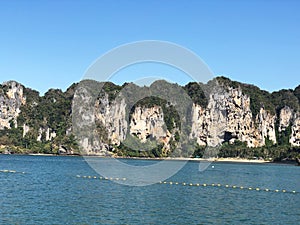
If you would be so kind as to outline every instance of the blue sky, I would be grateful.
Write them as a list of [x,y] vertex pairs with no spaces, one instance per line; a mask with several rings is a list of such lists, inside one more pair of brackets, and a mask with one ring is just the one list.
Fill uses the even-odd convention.
[[[0,83],[9,80],[16,80],[43,93],[50,88],[60,88],[64,90],[74,82],[80,81],[89,65],[97,58],[109,50],[125,43],[143,40],[161,40],[173,42],[183,46],[191,50],[201,57],[216,75],[223,75],[235,80],[256,85],[265,90],[272,91],[284,88],[295,88],[300,82],[300,1],[273,1],[237,0],[211,1],[191,0],[187,1],[175,0],[158,0],[144,1],[124,0],[78,1],[54,0],[50,1],[36,0],[32,1],[0,0]],[[147,67],[129,71],[147,74]],[[128,74],[125,80],[134,79]]]

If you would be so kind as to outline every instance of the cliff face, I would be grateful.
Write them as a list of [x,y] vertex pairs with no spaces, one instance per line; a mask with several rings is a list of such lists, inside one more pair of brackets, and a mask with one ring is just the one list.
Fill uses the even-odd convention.
[[[90,99],[86,92],[79,93],[80,97],[79,105],[83,105],[78,112],[72,112],[71,103],[76,85],[65,92],[58,90],[51,90],[41,97],[28,96],[28,90],[16,82],[12,81],[1,85],[0,92],[0,131],[6,128],[15,132],[21,132],[18,138],[44,143],[53,142],[57,147],[61,145],[74,146],[71,121],[72,115],[80,115],[76,118],[80,121],[79,128],[86,127],[86,131],[92,134],[83,138],[77,137],[80,146],[86,149],[87,153],[104,155],[111,154],[125,141],[128,135],[138,138],[142,144],[150,140],[154,140],[163,145],[165,150],[170,151],[172,144],[176,138],[176,132],[180,130],[180,125],[172,119],[168,119],[169,125],[174,124],[173,129],[168,129],[166,125],[168,116],[165,110],[165,105],[156,105],[155,101],[136,105],[131,112],[122,93],[118,98],[114,98],[112,94],[117,95],[121,87],[112,85],[101,94],[93,104],[91,109],[86,112],[84,106]],[[257,90],[251,93],[252,88],[243,84],[229,81],[225,79],[209,92],[206,105],[199,105],[196,100],[190,111],[191,124],[189,138],[195,140],[201,146],[216,146],[225,143],[233,144],[237,142],[243,142],[251,148],[284,143],[282,136],[287,136],[288,143],[292,146],[300,146],[300,125],[299,102],[291,104],[285,100],[285,93],[291,94],[291,91],[279,92],[274,95],[279,97],[269,104],[270,93],[261,91],[263,97],[257,94]],[[197,85],[189,85],[194,89],[188,93],[199,93]],[[89,123],[96,126],[88,126]],[[7,134],[1,132],[2,136]],[[14,143],[9,141],[4,143]],[[25,143],[20,140],[20,144]]]
[[163,140],[168,136],[169,130],[168,132],[165,126],[164,117],[162,108],[158,106],[151,107],[151,108],[142,107],[138,107],[137,106],[131,116],[130,125],[130,134],[138,137],[141,141],[142,142],[146,142],[146,140],[150,138],[154,138],[158,140]]
[[250,107],[250,98],[246,95],[244,95],[240,89],[229,88],[228,90],[221,93],[214,93],[210,94],[208,107],[205,109],[198,105],[194,104],[192,111],[192,127],[191,138],[197,138],[198,145],[219,145],[226,141],[233,144],[237,140],[242,142],[246,142],[248,147],[259,147],[265,145],[265,138],[269,138],[274,144],[276,143],[275,122],[276,117],[261,108],[258,115],[254,119]]
[[279,123],[278,132],[289,132],[290,137],[289,138],[289,142],[291,145],[292,146],[300,146],[300,119],[299,112],[295,112],[294,110],[287,106],[286,106],[280,110],[279,119]]
[[[163,111],[161,107],[156,105],[151,107],[139,106],[135,106],[133,111],[128,110],[128,106],[121,94],[118,98],[114,99],[110,98],[108,93],[102,93],[100,97],[95,98],[96,97],[84,88],[81,88],[75,95],[77,105],[72,107],[76,110],[76,115],[73,119],[76,125],[75,129],[78,131],[78,140],[83,148],[88,154],[109,155],[118,146],[128,138],[128,135],[139,139],[142,144],[152,140],[164,145],[165,150],[169,150],[169,142],[172,135],[167,129],[165,124]],[[95,110],[93,110],[93,103],[90,103],[93,97],[95,101]],[[127,142],[127,145],[133,144]]]
[[279,126],[278,131],[281,132],[286,130],[291,124],[293,118],[293,114],[294,114],[292,109],[287,106],[286,106],[280,110],[279,121]]
[[23,86],[20,84],[14,81],[10,81],[2,84],[2,90],[0,90],[0,130],[4,129],[5,128],[11,128],[12,123],[16,128],[18,126],[17,122],[17,118],[20,112],[20,109],[21,105],[26,103],[26,98],[23,94]]
[[[272,111],[266,109],[262,103],[255,115],[251,109],[251,97],[244,93],[242,88],[219,84],[214,88],[210,92],[207,106],[201,106],[194,103],[191,109],[191,131],[189,135],[190,139],[195,139],[200,146],[214,146],[221,145],[225,142],[232,144],[238,141],[246,143],[247,147],[254,148],[261,147],[266,145],[270,146],[278,143],[277,133],[285,131],[289,127],[291,127],[290,142],[291,146],[299,146],[299,140],[298,132],[299,128],[299,122],[297,115],[294,110],[287,106],[283,107],[278,115],[275,113],[276,109]],[[108,94],[106,94],[98,99],[96,118],[103,125],[105,132],[101,135],[106,137],[104,141],[107,150],[111,146],[119,145],[126,139],[126,135],[130,135],[138,138],[143,143],[150,139],[154,139],[160,143],[163,143],[166,148],[170,149],[170,141],[174,140],[174,131],[173,133],[166,129],[163,110],[161,106],[136,106],[131,113],[127,124],[126,111],[127,106],[124,99],[120,97],[117,102],[114,100],[109,100]],[[278,122],[278,128],[275,127]]]
[[292,130],[290,141],[290,142],[292,146],[296,146],[299,147],[300,145],[300,118],[299,113],[295,113],[297,114],[294,114],[293,123],[291,128]]
[[105,94],[105,96],[97,101],[96,104],[96,119],[104,126],[107,133],[107,138],[111,144],[116,145],[120,145],[121,141],[125,140],[128,127],[127,121],[126,118],[126,104],[123,98],[120,102],[112,101],[114,102],[109,102],[109,99],[107,94]]

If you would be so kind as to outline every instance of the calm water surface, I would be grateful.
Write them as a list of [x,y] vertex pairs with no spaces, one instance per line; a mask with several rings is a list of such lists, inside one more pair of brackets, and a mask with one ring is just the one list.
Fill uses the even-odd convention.
[[[167,180],[190,183],[216,183],[248,187],[296,191],[296,194],[278,192],[253,191],[221,187],[201,187],[177,185],[158,184],[142,187],[125,186],[106,180],[77,178],[76,175],[83,175],[98,176],[81,157],[35,156],[26,156],[0,155],[0,170],[14,170],[26,173],[0,173],[0,224],[242,224],[299,224],[300,218],[300,166],[267,164],[259,165],[221,163],[214,163],[204,172],[198,171],[199,163],[189,161],[181,171]],[[146,160],[123,160],[124,162],[139,165],[145,165],[152,161]],[[96,159],[100,161],[106,159]]]

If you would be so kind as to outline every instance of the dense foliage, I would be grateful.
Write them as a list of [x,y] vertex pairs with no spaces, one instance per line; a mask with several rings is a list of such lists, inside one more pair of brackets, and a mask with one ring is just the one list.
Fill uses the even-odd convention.
[[184,89],[193,101],[195,103],[203,107],[203,108],[207,107],[208,101],[208,96],[205,95],[205,89],[203,88],[203,84],[198,83],[194,82],[191,82],[189,83],[183,87]]
[[[77,144],[75,138],[71,133],[67,134],[67,132],[71,127],[71,109],[74,92],[76,86],[74,83],[65,93],[58,89],[51,89],[43,96],[39,96],[39,92],[26,88],[22,89],[26,98],[26,104],[21,105],[20,109],[20,113],[17,119],[18,128],[11,126],[11,129],[5,129],[0,131],[0,144],[7,146],[12,146],[15,148],[10,148],[12,152],[19,153],[57,153],[60,147],[63,146],[68,149],[77,150]],[[48,127],[51,132],[55,132],[56,137],[46,140],[46,134]],[[23,138],[23,123],[30,128],[28,132]],[[37,139],[40,135],[40,140]]]

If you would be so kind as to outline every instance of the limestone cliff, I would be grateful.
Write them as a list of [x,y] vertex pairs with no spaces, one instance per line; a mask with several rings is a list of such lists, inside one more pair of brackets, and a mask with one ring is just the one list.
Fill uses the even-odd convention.
[[192,114],[193,121],[192,126],[191,138],[197,138],[198,145],[216,145],[221,144],[226,141],[230,143],[234,143],[236,139],[242,142],[246,142],[248,147],[259,147],[265,145],[265,138],[269,138],[274,144],[276,143],[275,122],[276,117],[272,115],[261,107],[259,114],[254,119],[250,107],[250,98],[246,95],[242,93],[241,89],[237,89],[229,87],[227,90],[223,89],[222,93],[218,92],[214,92],[210,94],[208,107],[206,109],[196,104],[193,105]]
[[[194,103],[191,110],[191,126],[190,139],[196,139],[199,146],[216,146],[227,142],[232,144],[238,141],[246,143],[248,147],[260,147],[272,143],[273,145],[277,143],[276,130],[276,124],[279,120],[279,132],[288,127],[290,122],[294,121],[290,142],[293,146],[297,146],[297,129],[299,128],[296,119],[292,119],[296,114],[287,106],[282,109],[279,117],[272,111],[267,110],[263,105],[259,108],[258,112],[254,115],[251,110],[251,99],[248,95],[244,93],[242,87],[232,87],[229,85],[223,85],[219,84],[210,91],[207,107]],[[149,107],[143,106],[139,106],[135,108],[130,117],[130,121],[127,124],[126,111],[127,106],[124,99],[120,98],[118,102],[109,100],[108,93],[101,97],[96,104],[96,119],[101,122],[104,128],[102,135],[107,137],[103,141],[107,146],[112,145],[118,145],[126,139],[126,135],[131,135],[140,139],[142,143],[149,139],[153,138],[168,146],[174,135],[165,128],[164,113],[160,106],[153,106]]]
[[290,107],[286,106],[280,110],[279,119],[279,126],[278,131],[281,132],[286,130],[291,124],[293,117],[293,111]]
[[101,137],[106,149],[112,148],[119,145],[126,139],[127,135],[132,135],[130,136],[137,137],[143,144],[148,140],[154,140],[165,145],[167,148],[171,137],[171,133],[167,129],[164,120],[164,116],[162,108],[159,106],[147,107],[139,106],[135,107],[134,111],[129,115],[126,114],[126,104],[124,98],[120,98],[116,100],[109,101],[108,93],[103,96],[104,97],[98,99],[96,103],[96,109],[95,118],[97,122],[98,126],[98,132]]
[[139,106],[140,107],[136,107],[132,115],[131,114],[130,127],[130,134],[138,137],[142,142],[146,142],[147,139],[152,138],[161,139],[161,140],[166,138],[167,136],[168,131],[166,130],[162,108],[158,106],[150,107],[152,108],[147,108]]
[[296,111],[287,106],[286,106],[280,110],[279,119],[279,123],[278,132],[287,132],[289,136],[290,135],[289,139],[289,143],[293,146],[300,146],[300,119],[299,112],[294,112]]
[[[130,105],[120,91],[124,87],[112,84],[102,90],[101,94],[97,96],[99,85],[92,85],[91,88],[96,94],[94,99],[90,96],[87,90],[79,90],[77,85],[73,85],[65,93],[60,90],[51,89],[43,97],[14,81],[1,84],[0,89],[0,145],[15,145],[28,148],[37,148],[41,146],[51,152],[60,146],[66,146],[72,148],[76,148],[74,130],[83,130],[83,136],[77,136],[77,143],[90,154],[110,155],[115,154],[117,149],[126,142],[128,137],[133,137],[139,139],[141,144],[146,144],[149,140],[153,140],[162,145],[167,155],[180,135],[180,121],[175,119],[176,115],[173,111],[166,111],[172,102],[149,99],[142,104]],[[195,140],[201,146],[215,146],[227,143],[231,144],[243,142],[250,148],[256,148],[264,146],[281,145],[289,145],[296,147],[300,147],[300,119],[298,95],[289,90],[284,90],[271,94],[253,86],[231,81],[226,78],[219,78],[216,86],[194,84],[188,86],[189,90],[185,89],[195,103],[188,109],[191,124],[188,130],[188,138]],[[143,93],[143,87],[134,87],[132,94],[137,93]],[[77,111],[72,111],[72,105],[73,98],[77,99]],[[199,89],[206,89],[206,100],[202,101],[205,96]],[[160,155],[155,151],[155,156]],[[168,116],[171,112],[173,117]],[[204,102],[208,104],[200,104]]]
[[299,113],[295,113],[297,114],[294,114],[293,123],[291,128],[292,130],[290,141],[290,142],[292,146],[296,146],[299,147],[300,145],[300,117]]
[[115,145],[119,145],[121,141],[125,140],[128,127],[127,121],[126,118],[126,104],[123,98],[120,102],[112,101],[114,102],[109,102],[108,94],[105,94],[103,98],[99,99],[96,103],[96,119],[104,126],[108,136],[107,138],[109,139],[109,143]]
[[26,103],[26,98],[23,93],[23,86],[20,84],[14,81],[10,81],[2,84],[2,92],[0,92],[0,130],[6,128],[11,128],[11,125],[14,125],[14,128],[18,126],[17,122],[17,118],[20,112],[20,109],[21,105]]

